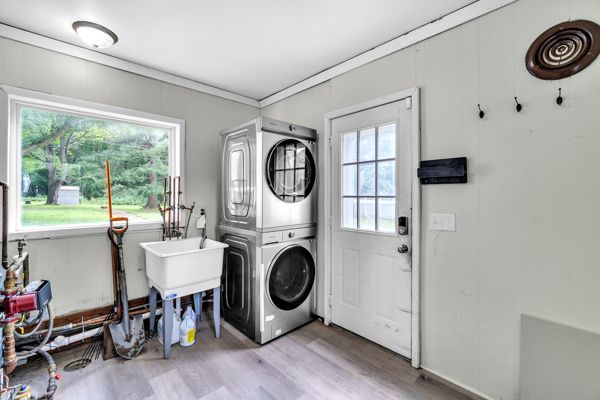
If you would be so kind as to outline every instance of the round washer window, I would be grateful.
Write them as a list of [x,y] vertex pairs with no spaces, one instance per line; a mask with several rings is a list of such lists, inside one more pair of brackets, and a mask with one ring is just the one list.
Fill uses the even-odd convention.
[[296,308],[302,304],[308,297],[312,288],[315,277],[315,264],[311,253],[303,247],[299,246],[293,246],[285,249],[277,256],[271,268],[267,278],[268,290],[269,295],[274,305],[283,310],[291,310]]
[[286,202],[299,202],[306,198],[309,194],[314,186],[316,171],[314,159],[308,148],[300,141],[293,139],[287,139],[276,144],[269,153],[267,160],[267,180],[272,191],[277,197]]

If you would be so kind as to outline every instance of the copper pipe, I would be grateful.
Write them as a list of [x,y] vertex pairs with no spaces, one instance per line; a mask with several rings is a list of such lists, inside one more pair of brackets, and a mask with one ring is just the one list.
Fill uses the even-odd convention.
[[[17,361],[15,346],[14,329],[15,331],[15,322],[12,322],[5,325],[3,329],[4,341],[4,366],[6,374],[10,374],[16,367]],[[7,269],[4,282],[4,295],[11,295],[17,291],[18,274],[10,267]]]
[[3,330],[4,334],[4,364],[5,374],[9,374],[15,370],[17,363],[17,357],[15,347],[15,339],[14,335],[15,323],[10,323],[5,325]]

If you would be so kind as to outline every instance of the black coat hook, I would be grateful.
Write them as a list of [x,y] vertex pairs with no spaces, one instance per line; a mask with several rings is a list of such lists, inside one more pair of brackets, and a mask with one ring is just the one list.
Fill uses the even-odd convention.
[[522,110],[522,106],[519,102],[516,96],[514,97],[516,104],[516,111],[519,112]]
[[481,109],[480,104],[476,105],[478,106],[479,112],[479,118],[482,119],[484,118],[485,114],[483,110]]
[[561,92],[561,88],[557,89],[559,90],[559,94],[557,98],[556,97],[556,102],[558,105],[562,105],[563,101],[563,98]]

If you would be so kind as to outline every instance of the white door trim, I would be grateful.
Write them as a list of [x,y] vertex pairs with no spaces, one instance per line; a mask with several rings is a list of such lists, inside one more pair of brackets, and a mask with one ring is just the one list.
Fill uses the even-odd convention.
[[420,160],[420,92],[418,86],[328,113],[324,117],[324,130],[327,149],[324,153],[324,197],[325,215],[327,219],[326,230],[324,237],[324,288],[325,296],[324,323],[328,326],[331,322],[331,304],[332,284],[331,273],[332,255],[331,248],[332,240],[331,211],[332,207],[331,188],[331,173],[332,169],[331,162],[331,125],[333,119],[401,100],[411,97],[411,107],[412,125],[411,132],[412,148],[411,152],[412,160],[411,182],[412,204],[412,289],[411,294],[412,312],[411,359],[412,367],[420,368],[420,262],[421,254],[420,247],[421,243],[420,236],[421,219],[420,212],[420,184],[417,175],[417,170]]

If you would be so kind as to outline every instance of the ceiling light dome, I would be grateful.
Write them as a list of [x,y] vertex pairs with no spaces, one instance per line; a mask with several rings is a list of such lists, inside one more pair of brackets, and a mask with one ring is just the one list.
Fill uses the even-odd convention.
[[83,21],[78,21],[73,23],[72,27],[83,42],[90,46],[99,49],[103,49],[109,47],[118,42],[118,37],[110,30],[100,25],[91,22]]

